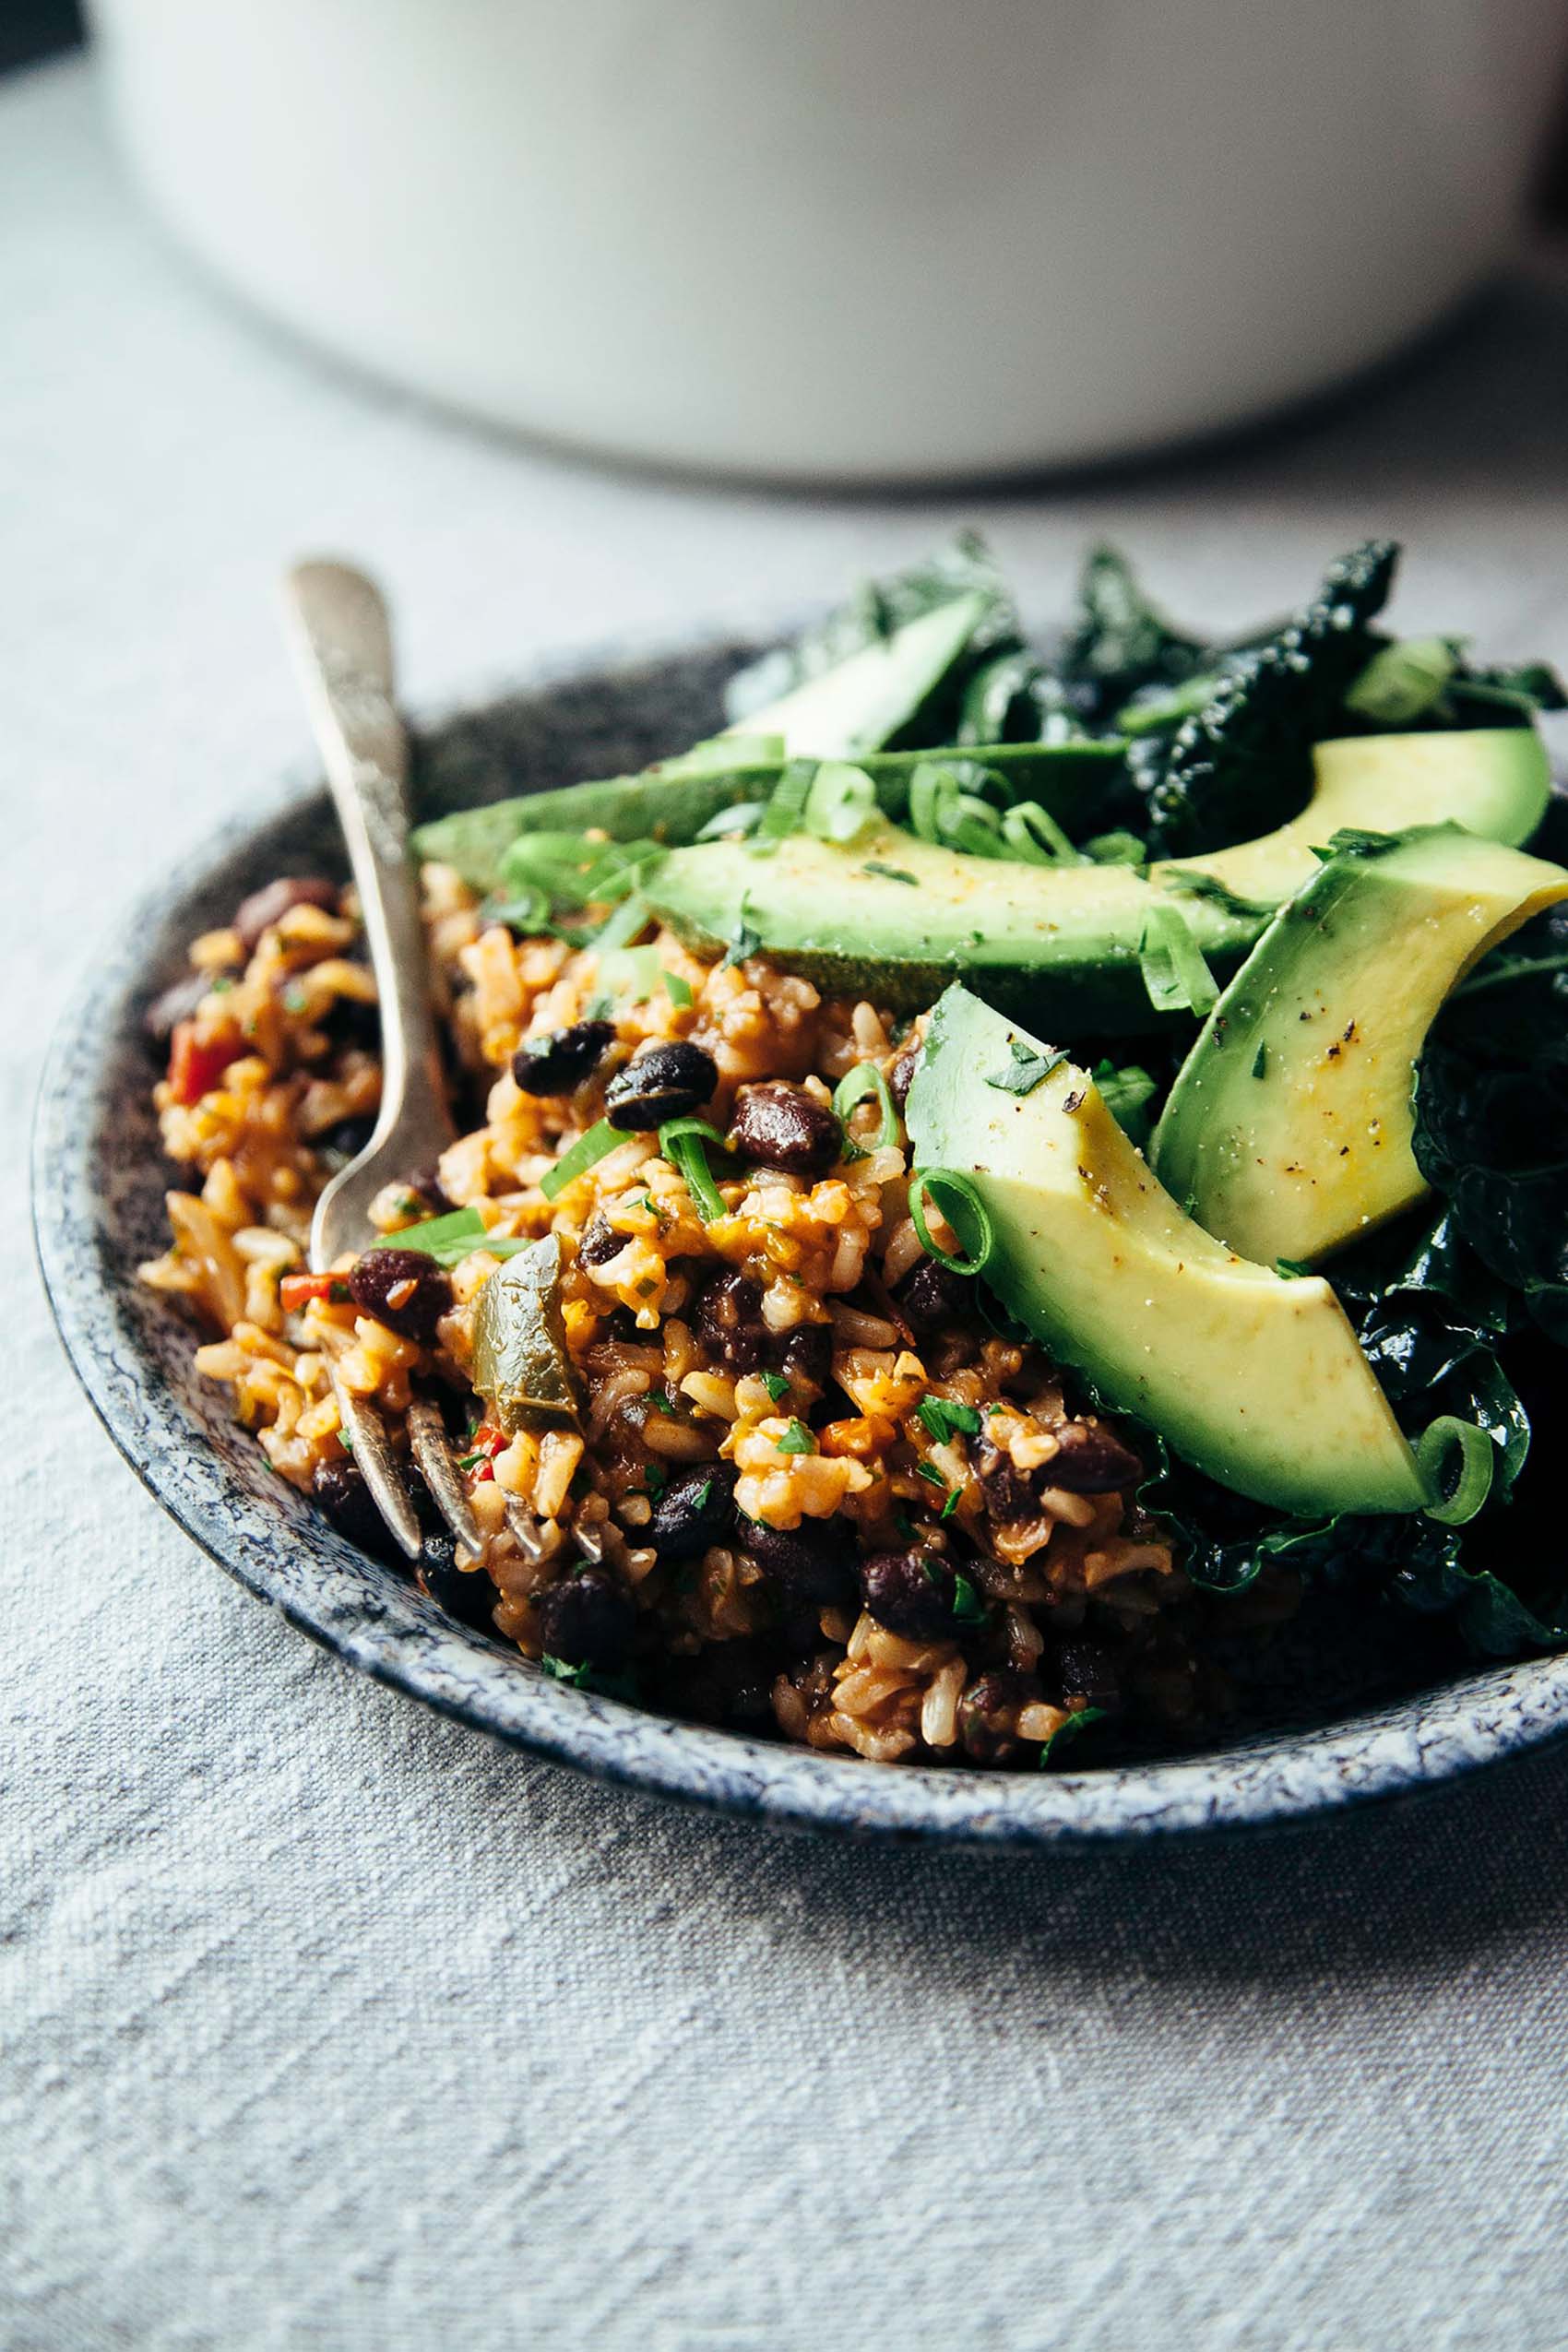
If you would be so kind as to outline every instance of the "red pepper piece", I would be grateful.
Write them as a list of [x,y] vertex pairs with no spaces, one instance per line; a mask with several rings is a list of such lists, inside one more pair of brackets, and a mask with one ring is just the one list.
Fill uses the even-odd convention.
[[176,1099],[181,1105],[193,1105],[217,1084],[223,1073],[244,1051],[244,1041],[237,1029],[223,1029],[216,1035],[198,1040],[195,1021],[181,1021],[173,1027],[168,1078]]
[[343,1277],[327,1273],[316,1274],[292,1274],[283,1277],[279,1286],[279,1299],[284,1313],[299,1313],[312,1299],[345,1299],[350,1295]]

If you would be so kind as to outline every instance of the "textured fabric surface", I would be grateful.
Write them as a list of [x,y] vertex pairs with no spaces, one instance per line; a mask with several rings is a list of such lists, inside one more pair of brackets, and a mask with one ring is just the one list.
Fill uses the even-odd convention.
[[506,1753],[348,1675],[232,1589],[144,1499],[70,1384],[25,1255],[20,1148],[41,1047],[70,968],[128,891],[303,747],[268,603],[276,566],[307,544],[359,552],[399,599],[411,699],[437,704],[549,648],[787,610],[970,518],[989,529],[1038,613],[1059,603],[1086,534],[1124,534],[1179,607],[1238,624],[1293,597],[1322,558],[1373,528],[1412,542],[1403,614],[1414,627],[1471,616],[1491,647],[1568,656],[1562,383],[1568,379],[1568,295],[1538,276],[1357,405],[1221,458],[1036,498],[815,502],[612,475],[503,444],[328,373],[216,302],[145,225],[105,155],[87,76],[68,65],[0,94],[0,540],[5,552],[5,1195],[6,1745],[0,1787],[0,2341],[13,2349],[574,2345],[1232,2347],[1265,2352],[1562,2344],[1564,2334],[1568,1755],[1538,1757],[1430,1800],[1278,1839],[1026,1866],[817,1846],[662,1810]]

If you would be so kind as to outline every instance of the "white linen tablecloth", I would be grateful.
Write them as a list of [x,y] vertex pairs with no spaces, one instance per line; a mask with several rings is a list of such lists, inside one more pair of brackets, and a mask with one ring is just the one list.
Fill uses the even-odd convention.
[[505,443],[326,369],[216,299],[145,220],[105,149],[89,74],[70,65],[0,91],[0,496],[6,1172],[4,1531],[7,1740],[0,1779],[0,2342],[15,2352],[95,2346],[707,2346],[1246,2347],[1246,2352],[1561,2346],[1565,2309],[1568,1754],[1532,1759],[1431,1800],[1275,1839],[1031,1864],[827,1847],[663,1809],[511,1754],[345,1672],[232,1588],[153,1507],[99,1431],[52,1338],[26,1242],[22,1146],[40,1054],[63,990],[123,899],[304,748],[270,601],[277,567],[303,548],[353,551],[385,575],[398,602],[410,699],[431,707],[564,646],[766,617],[919,551],[960,520],[988,529],[1037,615],[1060,608],[1086,536],[1123,536],[1180,612],[1237,624],[1289,601],[1340,546],[1385,528],[1410,542],[1402,616],[1414,627],[1474,622],[1489,647],[1568,658],[1568,291],[1537,270],[1443,344],[1339,410],[1220,457],[1046,495],[822,502],[618,474]]

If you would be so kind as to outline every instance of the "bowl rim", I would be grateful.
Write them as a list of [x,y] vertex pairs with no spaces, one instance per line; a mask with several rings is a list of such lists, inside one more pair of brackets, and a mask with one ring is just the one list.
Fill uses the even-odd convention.
[[[624,1787],[789,1827],[871,1838],[1025,1850],[1277,1826],[1429,1788],[1568,1733],[1568,1657],[1499,1664],[1328,1724],[1173,1758],[1031,1776],[936,1767],[903,1771],[664,1716],[553,1681],[515,1652],[444,1617],[408,1583],[379,1568],[302,1503],[286,1556],[312,1569],[303,1585],[280,1566],[279,1503],[248,1494],[201,1437],[115,1295],[96,1172],[113,1054],[134,1031],[149,986],[146,953],[183,904],[270,826],[305,816],[325,799],[315,769],[304,767],[202,837],[126,909],[100,943],[58,1016],[41,1076],[31,1134],[32,1230],[44,1289],[69,1361],[111,1440],[158,1504],[219,1566],[347,1664],[501,1741]],[[426,736],[492,706],[714,653],[715,639],[689,637],[676,644],[555,660],[415,719]]]

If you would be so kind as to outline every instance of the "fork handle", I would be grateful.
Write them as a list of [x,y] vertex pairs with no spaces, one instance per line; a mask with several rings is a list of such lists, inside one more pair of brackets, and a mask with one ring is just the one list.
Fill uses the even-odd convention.
[[379,996],[383,1063],[382,1100],[373,1140],[381,1138],[401,1119],[427,1123],[431,1134],[450,1136],[453,1131],[442,1075],[415,869],[410,858],[410,746],[395,706],[391,631],[385,601],[373,581],[348,564],[314,559],[292,567],[282,584],[291,645],[348,851]]

